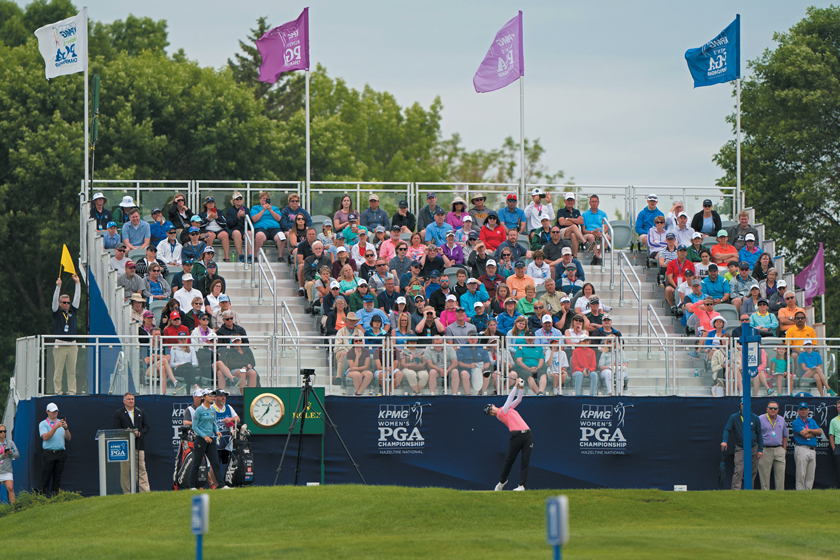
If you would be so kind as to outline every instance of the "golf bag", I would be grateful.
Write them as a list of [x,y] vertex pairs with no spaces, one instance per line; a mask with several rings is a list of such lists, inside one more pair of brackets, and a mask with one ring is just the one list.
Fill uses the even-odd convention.
[[253,461],[253,457],[251,449],[251,433],[247,429],[246,425],[243,424],[238,430],[234,428],[231,438],[231,443],[230,460],[225,475],[225,484],[229,486],[241,486],[252,485],[254,478]]
[[[181,431],[181,439],[178,452],[176,456],[175,467],[173,474],[173,490],[190,488],[190,480],[194,463],[194,441],[195,435],[193,431],[185,427]],[[202,486],[207,482],[207,466],[202,464],[199,468],[199,485]]]

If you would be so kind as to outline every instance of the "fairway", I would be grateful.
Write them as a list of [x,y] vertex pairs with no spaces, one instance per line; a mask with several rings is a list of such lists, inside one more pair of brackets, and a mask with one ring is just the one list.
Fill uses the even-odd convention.
[[[210,492],[210,533],[205,539],[205,558],[212,558],[550,558],[550,549],[545,543],[545,498],[562,493],[569,496],[571,539],[563,558],[760,558],[838,558],[835,532],[840,520],[840,492],[834,490],[806,492],[664,492],[656,490],[609,490],[469,492],[432,488],[333,486],[252,488]],[[112,558],[122,555],[138,558],[187,558],[194,554],[194,538],[189,531],[190,491],[92,498],[38,507],[0,519],[0,537],[5,558]]]

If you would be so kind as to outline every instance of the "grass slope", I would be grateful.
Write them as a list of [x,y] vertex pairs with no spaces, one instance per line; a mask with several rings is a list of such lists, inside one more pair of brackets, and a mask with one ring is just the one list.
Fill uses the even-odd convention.
[[[210,492],[210,533],[205,539],[205,558],[313,558],[336,559],[377,558],[550,558],[550,549],[545,543],[545,499],[561,491],[481,492],[393,487],[329,486],[254,488]],[[561,492],[569,496],[572,536],[563,558],[704,558],[838,558],[836,531],[840,523],[840,491],[790,492],[663,492],[655,490],[578,490]],[[133,558],[188,558],[194,554],[194,539],[189,531],[190,491],[90,498],[35,507],[0,519],[0,540],[5,558],[114,558],[122,555]]]

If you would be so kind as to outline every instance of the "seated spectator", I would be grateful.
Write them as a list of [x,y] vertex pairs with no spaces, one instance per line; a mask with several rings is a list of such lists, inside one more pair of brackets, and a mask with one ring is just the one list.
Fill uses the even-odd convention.
[[568,248],[563,248],[561,252],[561,262],[556,265],[554,278],[558,285],[561,279],[564,275],[568,267],[571,265],[575,266],[576,270],[576,277],[582,281],[585,281],[585,273],[581,263],[577,259],[572,256],[572,251]]
[[521,345],[526,343],[524,336],[532,334],[528,327],[528,321],[526,317],[519,314],[514,320],[513,327],[506,333],[506,347],[514,356],[520,344]]
[[[654,226],[647,230],[647,235],[645,237],[648,253],[650,258],[657,258],[658,253],[663,249],[667,247],[667,236],[668,232],[665,228],[665,220],[664,216],[654,218]],[[677,239],[675,235],[673,239]]]
[[[190,333],[190,329],[182,323],[182,316],[180,311],[176,310],[172,310],[169,315],[168,320],[168,325],[163,330],[163,345],[176,345],[181,337],[189,337]],[[174,369],[175,365],[171,364]]]
[[[771,294],[765,294],[769,302],[769,311],[778,317],[780,309],[786,306],[785,297],[787,293],[787,283],[783,280],[778,280],[775,285],[775,291]],[[763,282],[760,286],[760,291],[762,287],[767,285]]]
[[201,260],[207,248],[206,244],[199,240],[200,230],[196,227],[189,227],[188,233],[189,241],[184,244],[181,251],[182,259],[188,259],[192,261],[197,262]]
[[202,303],[201,310],[204,311],[203,304],[203,294],[198,290],[193,287],[193,276],[190,274],[184,274],[181,279],[182,283],[182,288],[177,291],[171,296],[178,301],[181,309],[191,309],[193,300],[197,297]]
[[187,327],[190,332],[192,332],[198,324],[199,317],[204,314],[203,307],[203,298],[195,297],[191,303],[191,309],[185,313],[182,309],[181,314],[182,324]]
[[[534,334],[537,346],[548,346],[551,340],[559,340],[562,336],[562,332],[553,326],[554,321],[551,315],[545,314],[538,318],[541,324],[541,326],[537,329],[531,329]],[[540,311],[544,311],[544,309],[540,309]]]
[[348,216],[348,225],[344,228],[343,233],[348,250],[358,242],[358,233],[361,231],[365,231],[367,236],[368,232],[367,228],[359,225],[358,220],[358,214],[354,212]]
[[430,306],[426,306],[423,311],[423,320],[419,322],[415,328],[415,333],[419,336],[429,338],[443,335],[446,328],[439,318],[436,317],[436,313],[434,308]]
[[511,260],[511,250],[507,248],[501,251],[501,257],[498,263],[497,271],[505,280],[514,274],[514,261]]
[[170,316],[173,311],[179,311],[180,305],[176,299],[170,299],[166,304],[161,312],[161,316],[160,320],[159,325],[162,329],[171,324]]
[[731,302],[736,308],[740,314],[741,307],[743,300],[749,296],[751,287],[755,282],[750,276],[750,268],[749,264],[745,262],[738,263],[738,274],[730,282],[730,298]]
[[356,336],[352,340],[352,345],[345,355],[347,362],[347,368],[344,373],[344,377],[350,378],[354,386],[354,396],[361,396],[374,377],[371,364],[371,355],[369,351],[366,347],[364,338]]
[[525,344],[518,347],[514,355],[515,369],[520,378],[526,379],[529,386],[534,393],[539,396],[544,395],[547,382],[547,370],[544,351],[540,346],[536,345],[533,337],[525,337]]
[[473,232],[471,227],[472,219],[468,214],[465,214],[463,219],[464,227],[455,231],[456,237],[456,242],[462,245],[463,248],[465,261],[469,258],[469,256],[473,251],[473,245],[479,241],[479,236],[477,232]]
[[595,353],[585,340],[575,347],[572,352],[571,368],[573,372],[572,376],[575,384],[575,395],[582,396],[582,384],[584,379],[588,377],[590,384],[590,396],[597,396],[598,380],[597,363]]
[[213,260],[206,260],[203,265],[205,271],[201,279],[198,283],[198,288],[206,297],[211,291],[212,285],[217,282],[221,284],[221,292],[226,292],[226,281],[222,276],[217,273],[217,263]]
[[[402,303],[403,311],[393,310],[389,315],[389,321],[391,325],[391,332],[394,338],[395,344],[401,349],[405,347],[405,342],[409,339],[413,339],[415,336],[412,323],[412,316],[404,310],[405,303]],[[405,302],[405,298],[401,296],[399,299]]]
[[388,271],[388,262],[381,258],[377,258],[375,261],[374,270],[368,281],[369,286],[377,293],[381,292],[386,289],[386,286],[389,280],[393,283],[392,285],[395,289],[397,278]]
[[358,318],[362,329],[366,331],[370,328],[370,322],[372,317],[376,316],[381,320],[382,328],[386,333],[390,330],[390,323],[386,314],[382,311],[374,307],[375,299],[373,295],[367,294],[362,298],[363,302],[363,307],[355,313]]
[[343,194],[339,203],[339,210],[335,213],[333,218],[334,230],[339,237],[343,237],[344,229],[350,227],[349,216],[354,213],[352,206],[353,206],[353,200],[351,196],[347,194]]
[[183,286],[182,279],[185,274],[191,274],[194,266],[193,260],[187,258],[182,261],[181,266],[182,270],[174,274],[169,281],[173,291],[179,289]]
[[[690,291],[683,295],[682,288],[679,292],[683,298],[678,309],[683,309],[683,314],[681,322],[684,327],[687,327],[694,314],[691,310],[691,305],[698,302],[705,300],[705,296],[702,292],[702,284],[700,280],[695,277],[690,283]],[[690,331],[686,330],[686,334],[688,335]]]
[[445,328],[456,321],[456,309],[458,306],[456,295],[450,294],[445,297],[445,308],[440,315],[440,320]]
[[[703,337],[708,332],[713,331],[712,322],[715,318],[721,315],[713,310],[715,303],[711,296],[706,296],[703,300],[689,305],[688,308],[696,318],[696,323],[695,332],[698,337]],[[696,358],[697,356],[691,356]]]
[[724,230],[720,230],[717,235],[718,245],[713,246],[711,250],[712,259],[717,265],[739,260],[739,254],[736,248],[728,243],[729,238],[727,232]]
[[214,329],[218,330],[224,323],[221,315],[226,311],[230,311],[234,324],[240,324],[240,320],[237,311],[232,310],[231,301],[228,295],[224,294],[218,295],[218,301],[219,309],[213,312],[212,324]]
[[538,250],[533,253],[534,261],[529,263],[526,270],[526,275],[533,278],[535,285],[541,285],[545,283],[545,280],[551,278],[551,269],[544,259],[544,254],[542,250]]
[[142,278],[147,277],[149,268],[152,263],[156,263],[161,269],[161,275],[165,278],[168,274],[168,270],[163,261],[157,257],[157,246],[151,245],[146,248],[146,254],[144,258],[135,262],[136,274]]
[[802,345],[804,340],[812,340],[817,338],[816,330],[806,324],[806,315],[804,310],[797,310],[794,315],[794,325],[785,331],[785,338],[786,344],[790,349],[790,359],[793,364],[798,364],[799,349]]
[[727,321],[722,316],[718,315],[711,320],[712,328],[705,336],[704,346],[705,352],[704,360],[706,364],[710,366],[713,353],[726,343],[726,339],[729,335],[725,333]]
[[[583,316],[590,312],[590,298],[597,295],[593,284],[588,282],[582,285],[581,294],[578,296],[574,306],[574,312]],[[610,311],[605,305],[604,308],[605,312]]]
[[446,231],[446,242],[442,247],[442,251],[440,255],[444,262],[444,266],[447,268],[457,266],[464,266],[464,261],[463,248],[455,240],[455,234],[454,230]]
[[754,283],[750,285],[748,297],[744,297],[740,310],[740,314],[746,314],[748,317],[757,311],[760,297],[760,293],[758,284]]
[[723,303],[727,303],[729,300],[730,285],[719,273],[719,268],[715,263],[710,263],[708,270],[708,276],[701,281],[703,295],[711,296],[715,304]]
[[498,214],[501,224],[505,226],[506,230],[516,230],[521,233],[527,233],[527,222],[525,214],[523,210],[517,207],[517,195],[512,193],[507,195],[506,202],[506,206],[499,210]]
[[[457,298],[450,286],[450,280],[448,276],[444,275],[439,278],[436,277],[437,271],[434,271],[432,277],[426,287],[426,293],[429,304],[434,307],[437,314],[442,318],[442,314],[445,308],[450,295],[457,299]],[[439,286],[435,287],[438,281],[439,280]]]
[[210,285],[209,290],[205,298],[205,308],[207,312],[214,316],[222,310],[218,299],[222,296],[223,283],[221,278],[216,278]]
[[662,223],[664,226],[664,214],[657,208],[658,200],[657,195],[651,193],[647,197],[647,206],[640,211],[635,222],[635,230],[638,236],[639,242],[639,248],[647,246],[648,240],[648,232],[655,227],[655,222],[656,218],[662,218]]
[[566,273],[560,278],[560,288],[566,295],[574,295],[583,288],[583,283],[581,279],[577,278],[577,267],[573,264],[571,264],[566,267]]
[[678,246],[683,245],[687,247],[691,245],[692,238],[695,231],[688,226],[688,215],[684,212],[680,212],[677,216],[677,221],[675,226],[671,227],[668,231],[674,233],[676,238],[676,242]]
[[470,202],[474,205],[469,211],[469,214],[472,219],[471,227],[473,232],[479,233],[481,229],[484,225],[491,210],[485,206],[486,198],[484,194],[476,193],[471,196]]
[[561,392],[561,388],[568,376],[567,370],[569,366],[566,354],[562,349],[558,337],[549,341],[544,351],[544,361],[546,365],[546,372],[551,379],[553,384],[553,394],[558,396]]
[[514,327],[514,321],[522,315],[516,310],[517,302],[514,298],[510,297],[504,302],[504,311],[497,316],[497,327],[499,332],[503,335],[507,335],[509,331]]
[[177,338],[176,344],[172,346],[169,356],[170,356],[169,365],[175,375],[184,379],[184,386],[191,387],[196,384],[199,373],[199,364],[196,351],[190,344],[189,336],[183,335]]
[[194,213],[185,205],[185,195],[176,192],[168,211],[168,221],[174,225],[180,234],[180,231],[188,228],[192,217]]
[[371,352],[387,343],[388,333],[383,328],[384,323],[381,317],[377,315],[370,316],[369,327],[365,330],[365,339],[366,345]]
[[463,269],[458,269],[456,272],[456,283],[452,286],[452,290],[459,302],[461,297],[468,291],[466,284],[467,276],[467,271]]
[[166,239],[168,230],[173,227],[173,224],[164,218],[160,208],[154,208],[151,213],[152,222],[150,225],[151,238],[150,236],[150,245],[155,246],[155,247],[161,242]]
[[211,247],[206,247],[200,259],[194,262],[194,266],[192,272],[195,282],[195,287],[200,290],[200,287],[209,267],[211,262],[214,262],[215,250]]
[[775,355],[769,360],[768,371],[768,375],[772,375],[775,380],[776,388],[776,394],[782,394],[784,383],[785,393],[788,393],[786,380],[790,378],[791,382],[795,375],[795,366],[790,372],[788,371],[787,348],[784,346],[776,346]]
[[400,363],[400,367],[408,383],[412,390],[414,396],[418,396],[429,380],[429,373],[426,366],[425,350],[417,346],[417,339],[413,337],[406,339],[407,346],[403,348]]
[[427,246],[423,243],[421,235],[418,233],[413,233],[410,238],[406,256],[411,260],[420,262],[427,252]]
[[565,250],[567,250],[571,261],[572,250],[570,242],[561,236],[563,230],[558,226],[555,225],[550,227],[549,234],[549,241],[543,244],[541,249],[545,260],[545,264],[549,266],[551,278],[556,279],[556,268],[561,262]]
[[144,286],[142,292],[142,297],[150,303],[154,300],[168,300],[172,294],[171,288],[162,275],[162,267],[156,263],[149,268],[149,275],[144,281]]
[[540,296],[540,300],[545,304],[545,308],[547,312],[553,314],[560,310],[562,306],[560,301],[565,294],[562,292],[556,290],[556,283],[552,278],[548,278],[544,284],[546,291]]
[[691,222],[691,227],[694,231],[700,233],[703,237],[712,236],[723,227],[719,214],[713,209],[713,205],[710,199],[703,200],[703,209],[694,215]]
[[109,221],[107,224],[107,228],[103,235],[103,248],[108,249],[116,248],[117,245],[121,243],[121,236],[118,232],[116,223],[113,221]]
[[315,241],[311,247],[312,253],[305,258],[302,262],[299,271],[299,286],[303,288],[304,293],[309,301],[313,301],[313,294],[312,289],[323,268],[327,267],[327,274],[332,268],[332,263],[330,257],[324,250],[323,244],[319,241]]
[[606,315],[600,305],[600,300],[598,296],[592,296],[590,299],[590,311],[584,317],[585,320],[584,325],[584,329],[588,332],[591,338],[601,327],[603,319]]
[[805,310],[797,306],[796,296],[793,291],[787,291],[786,286],[781,286],[781,280],[778,293],[783,293],[783,306],[778,308],[777,315],[779,322],[779,330],[781,334],[785,334],[789,329],[795,326],[795,315],[801,312],[805,316]]
[[[335,338],[333,348],[335,354],[337,373],[336,377],[334,381],[338,384],[345,378],[344,370],[341,366],[346,353],[351,347],[353,338],[364,336],[364,332],[359,324],[358,319],[353,311],[345,314],[347,307],[343,296],[340,296],[336,299],[334,312],[341,306],[341,311],[334,316],[327,319],[327,330],[328,336]],[[340,326],[343,320],[345,326]],[[340,300],[344,302],[340,304]]]
[[[104,206],[107,201],[102,192],[98,192],[93,195],[91,208],[90,209],[90,218],[95,220],[97,231],[101,232],[110,229],[111,227],[109,223],[113,221],[112,213]],[[106,245],[105,248],[111,248]],[[116,222],[114,226],[116,229]]]
[[382,226],[376,226],[375,229],[370,230],[374,232],[370,241],[374,246],[378,255],[381,245],[386,241],[385,234],[385,228]]
[[485,245],[488,251],[495,252],[498,248],[507,238],[505,227],[500,223],[498,214],[492,210],[488,214],[484,225],[479,229],[479,238]]
[[200,367],[215,371],[216,381],[221,389],[225,388],[226,380],[234,381],[237,385],[239,380],[234,377],[228,367],[222,360],[221,350],[218,346],[218,340],[217,333],[210,328],[210,315],[206,313],[200,313],[194,317],[195,325],[191,333],[191,346],[195,349]]
[[[386,315],[390,313],[392,309],[396,307],[397,301],[400,297],[400,293],[396,289],[394,279],[389,273],[384,281],[384,285],[382,291],[377,296],[376,306],[383,311]],[[405,298],[403,298],[403,303],[406,304]],[[381,269],[385,270],[383,266]]]
[[[259,250],[266,241],[274,241],[278,250],[278,261],[283,261],[283,252],[286,240],[286,236],[281,225],[283,218],[281,211],[278,207],[271,205],[270,194],[266,191],[259,192],[259,203],[251,208],[250,213],[250,218],[254,226],[254,254],[257,255]],[[291,198],[298,196],[293,194],[290,198],[291,205]]]
[[535,287],[532,285],[526,285],[524,289],[524,297],[518,300],[517,305],[517,310],[520,314],[528,316],[534,315],[534,305],[536,301],[535,294]]
[[239,262],[245,262],[245,254],[243,250],[243,245],[245,218],[249,213],[249,209],[243,205],[244,199],[242,194],[238,191],[232,192],[231,205],[224,211],[224,216],[229,237],[233,239]]
[[[170,365],[171,356],[163,352],[160,340],[161,338],[161,329],[157,327],[149,327],[147,331],[141,325],[141,332],[147,333],[151,336],[144,343],[142,338],[140,344],[150,344],[149,355],[144,358],[144,363],[149,366],[146,370],[146,378],[150,384],[152,379],[160,384],[162,396],[166,394],[166,380],[169,379],[177,392],[179,386]],[[150,314],[152,322],[154,317],[153,312],[147,311]]]
[[122,230],[122,239],[128,250],[132,250],[140,248],[146,248],[150,243],[151,232],[149,224],[142,220],[138,209],[134,208],[128,213],[129,222],[124,224]]
[[[495,294],[490,301],[490,311],[495,316],[502,314],[505,308],[505,302],[510,298],[510,290],[507,285],[502,283],[497,286]],[[516,300],[514,300],[514,308],[515,306]]]
[[621,374],[620,365],[617,366],[614,360],[616,357],[613,352],[613,346],[616,342],[617,338],[613,336],[609,336],[603,339],[602,345],[599,349],[600,353],[596,368],[601,379],[604,383],[607,389],[607,396],[613,396],[614,387],[613,374],[614,370]]
[[566,192],[564,196],[564,208],[559,209],[557,213],[556,225],[561,228],[561,238],[571,240],[571,245],[572,255],[576,257],[579,245],[584,244],[586,240],[582,232],[583,224],[583,218],[581,212],[575,207],[576,203],[576,195],[571,192]]
[[[475,303],[479,302],[483,303],[488,302],[490,298],[484,285],[477,278],[471,278],[466,282],[467,292],[460,297],[460,305],[466,309],[467,317],[471,319],[475,314],[476,310]],[[482,310],[483,313],[483,305]]]
[[812,378],[815,380],[818,392],[820,397],[825,397],[828,386],[827,380],[823,370],[823,363],[822,358],[819,352],[814,352],[814,345],[812,340],[804,340],[802,348],[803,351],[798,354],[798,363],[801,368],[803,378]]
[[436,395],[437,381],[438,376],[444,381],[444,389],[446,386],[446,379],[452,372],[453,387],[457,387],[454,384],[454,379],[457,375],[458,362],[455,349],[449,344],[445,343],[443,338],[435,335],[432,345],[426,348],[424,355],[426,362],[426,368],[429,373],[429,388],[432,395]]
[[666,276],[665,299],[671,307],[671,314],[676,314],[676,306],[675,293],[679,284],[685,281],[685,274],[688,269],[694,272],[694,264],[687,260],[687,247],[681,244],[677,249],[677,258],[669,262],[666,269]]
[[565,332],[564,347],[567,354],[567,357],[571,364],[572,355],[574,348],[587,342],[589,335],[584,327],[585,319],[582,315],[574,315],[572,319],[572,327]]
[[494,254],[494,255],[497,260],[501,258],[504,252],[510,251],[511,255],[511,260],[515,262],[526,259],[532,259],[533,255],[532,251],[526,249],[517,243],[519,232],[515,229],[509,229],[507,232],[507,239],[499,245]]
[[170,226],[166,233],[166,237],[157,244],[157,258],[163,262],[168,268],[171,267],[174,269],[181,265],[182,252],[183,246],[178,242],[176,234],[177,231],[174,226]]
[[125,273],[118,276],[117,285],[124,288],[124,300],[127,301],[131,298],[131,295],[136,293],[142,295],[144,281],[135,272],[135,263],[128,259],[125,264]]
[[469,320],[476,328],[478,332],[483,332],[487,327],[489,321],[492,317],[492,313],[489,309],[489,301],[487,302],[476,301],[473,305],[473,313]]
[[331,308],[325,310],[327,315],[325,327],[327,337],[335,337],[338,332],[346,325],[346,317],[350,312],[346,298],[342,296],[338,296]]
[[203,206],[203,210],[199,215],[202,221],[201,228],[206,235],[204,241],[208,246],[212,245],[215,239],[220,239],[223,249],[223,258],[224,262],[230,262],[229,256],[230,252],[230,236],[228,232],[226,218],[216,207],[215,199],[211,196],[207,196],[204,201]]
[[368,241],[368,232],[366,228],[360,226],[358,233],[358,241],[350,248],[350,255],[358,267],[362,267],[368,254],[373,253],[374,261],[376,257],[376,250],[374,245]]
[[256,362],[254,355],[250,348],[243,344],[242,336],[234,335],[231,339],[230,346],[224,349],[223,356],[224,364],[234,377],[241,380],[238,384],[241,395],[246,387],[256,387],[258,375],[254,365]]
[[345,265],[350,265],[350,275],[354,275],[357,269],[356,262],[351,257],[349,252],[343,247],[339,247],[336,253],[336,258],[332,265],[331,277],[341,279],[344,277],[344,273],[343,269]]
[[[535,300],[533,303],[533,313],[530,315],[525,315],[528,321],[528,331],[535,332],[542,328],[542,317],[546,315],[545,304],[539,300]],[[524,300],[520,300],[521,303]]]
[[772,268],[772,258],[770,254],[762,252],[758,258],[757,262],[753,266],[752,276],[759,282],[766,280],[770,270],[776,270]]
[[702,280],[708,276],[708,271],[709,267],[713,265],[711,262],[710,253],[707,249],[703,248],[700,252],[700,262],[696,262],[692,264],[694,264],[695,274],[696,278]]
[[361,213],[360,221],[361,225],[366,227],[370,230],[374,230],[378,226],[385,228],[390,226],[390,220],[388,214],[379,207],[379,196],[373,193],[369,195],[369,207]]
[[706,249],[702,246],[702,235],[696,231],[692,236],[690,245],[688,247],[688,252],[687,259],[695,264],[695,266],[702,261],[700,254],[701,250],[702,251]]
[[505,284],[505,278],[501,275],[497,273],[497,266],[496,261],[492,259],[488,259],[485,266],[485,274],[478,277],[479,281],[487,293],[490,299],[495,299],[497,288],[501,285]]
[[445,213],[442,208],[438,208],[435,212],[434,221],[426,226],[424,240],[426,243],[433,242],[437,247],[441,247],[446,244],[446,234],[449,230],[454,232],[454,228],[449,224],[445,222]]
[[[539,215],[540,227],[533,229],[530,234],[530,246],[532,251],[541,250],[543,246],[551,242],[551,217],[546,214]],[[556,237],[559,239],[559,228],[557,228],[558,234]]]
[[142,324],[146,300],[141,294],[133,293],[129,299],[131,307],[131,320]]
[[745,238],[745,246],[739,250],[739,257],[740,261],[748,263],[751,269],[756,266],[759,258],[763,253],[762,249],[761,249],[755,245],[755,236],[752,234],[747,234]]
[[[358,281],[356,289],[352,291],[348,297],[348,301],[350,310],[356,312],[360,311],[364,306],[364,301],[365,297],[369,296],[373,298],[373,293],[369,290],[369,286],[364,279],[358,279]],[[340,281],[340,287],[342,284]]]
[[416,227],[416,218],[412,213],[408,211],[408,202],[402,199],[398,204],[398,211],[391,218],[391,227],[398,226],[401,233],[410,233],[415,231]]
[[[760,280],[759,287],[761,296],[768,298],[768,302],[773,295],[777,293],[779,281],[777,279],[777,272],[775,268],[771,268],[766,271],[766,275],[764,279]],[[771,306],[770,312],[774,312]],[[760,261],[756,266],[760,266]]]
[[526,269],[524,261],[519,260],[514,263],[515,274],[507,278],[506,283],[511,290],[512,297],[518,300],[524,298],[526,295],[526,287],[530,286],[535,289],[535,283],[533,278],[525,274],[525,269]]
[[734,277],[738,275],[739,271],[739,261],[735,260],[726,263],[727,268],[727,272],[724,274],[724,278],[728,284]]
[[[349,253],[347,249],[343,235],[339,234],[332,240],[332,244],[325,247],[327,253],[330,257],[334,266],[337,261],[338,263],[338,257],[339,249],[341,249],[344,254],[345,258],[349,258]],[[350,260],[355,267],[355,262],[350,259]]]
[[[390,261],[396,257],[396,248],[399,243],[401,243],[399,226],[395,226],[390,229],[390,235],[388,239],[384,240],[382,244],[378,247],[379,253],[379,257],[383,259],[386,263],[390,263]],[[405,259],[405,253],[401,256]]]
[[456,195],[450,205],[450,211],[446,216],[445,221],[455,230],[464,229],[463,218],[468,215],[466,205],[466,203],[463,198]]
[[734,247],[736,251],[740,251],[746,244],[746,236],[751,233],[757,246],[760,242],[757,230],[749,224],[749,214],[746,210],[738,213],[738,219],[739,223],[730,227],[727,233],[729,243]]
[[442,274],[445,269],[444,261],[441,255],[443,249],[436,247],[433,243],[429,243],[426,248],[426,254],[421,257],[420,261],[423,266],[421,276],[428,279],[432,275],[433,271]]
[[456,355],[458,366],[452,375],[452,384],[453,394],[458,394],[459,384],[463,385],[465,395],[470,395],[471,386],[477,392],[481,391],[484,384],[484,374],[488,373],[488,385],[489,383],[489,374],[492,365],[490,357],[485,349],[478,346],[478,336],[470,336],[457,348]]
[[769,313],[769,303],[766,298],[758,298],[758,310],[750,316],[750,324],[757,332],[762,337],[772,337],[776,335],[776,330],[779,326],[778,319],[773,315]]
[[666,235],[666,247],[660,250],[657,254],[657,258],[659,266],[659,274],[658,283],[664,286],[667,285],[666,273],[667,267],[671,261],[676,260],[677,254],[676,235],[672,232],[668,232]]
[[571,308],[571,298],[563,293],[560,302],[560,308],[554,311],[554,313],[552,317],[554,326],[563,333],[565,333],[573,327],[572,322],[575,315],[579,315],[574,312]]
[[[136,209],[138,205],[135,204],[131,196],[125,195],[119,204],[113,218],[119,228],[130,221],[129,216],[130,210]],[[124,234],[122,238],[125,238]]]
[[409,271],[403,274],[400,278],[400,285],[401,289],[404,293],[408,293],[409,287],[413,281],[424,281],[421,275],[422,269],[422,263],[418,261],[412,261],[409,267]]

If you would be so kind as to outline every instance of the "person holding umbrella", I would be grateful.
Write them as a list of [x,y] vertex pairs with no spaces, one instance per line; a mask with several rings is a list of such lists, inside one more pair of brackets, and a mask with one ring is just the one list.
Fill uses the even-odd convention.
[[518,491],[524,491],[527,480],[531,452],[533,448],[534,439],[530,429],[515,409],[521,401],[523,396],[524,380],[520,378],[514,386],[503,407],[499,408],[492,404],[487,404],[484,408],[484,413],[490,416],[494,416],[510,430],[510,436],[508,454],[500,477],[500,481],[495,487],[495,491],[501,491],[508,482],[508,475],[517,456],[521,450],[522,456],[521,461],[520,484],[513,490]]

